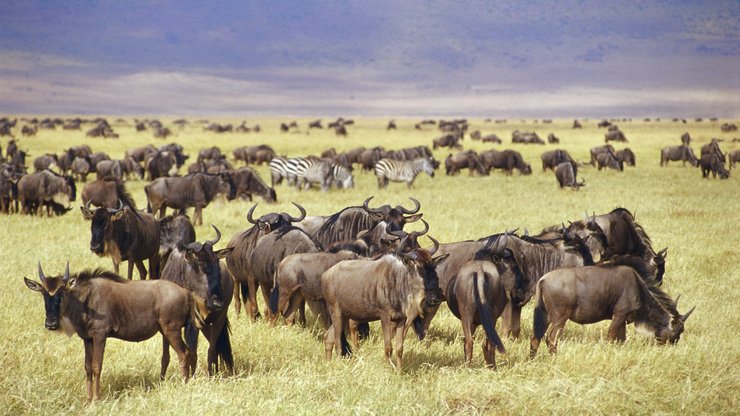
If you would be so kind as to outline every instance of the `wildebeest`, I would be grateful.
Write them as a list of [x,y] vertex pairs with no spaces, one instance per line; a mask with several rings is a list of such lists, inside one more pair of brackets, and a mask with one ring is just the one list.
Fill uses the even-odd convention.
[[580,129],[582,128],[582,124],[576,119],[574,119],[572,127],[574,129]]
[[269,162],[276,154],[274,150],[271,146],[264,144],[260,145],[252,146],[245,146],[234,149],[233,153],[235,160],[239,161],[239,160],[243,161],[247,164],[255,163],[260,164],[263,162]]
[[380,321],[384,336],[385,356],[393,366],[392,355],[395,348],[395,368],[398,373],[402,368],[403,342],[408,330],[413,324],[420,338],[424,336],[422,317],[427,308],[439,305],[443,298],[438,282],[436,268],[447,256],[433,257],[439,245],[433,238],[434,246],[430,251],[420,248],[405,252],[405,238],[395,253],[385,255],[375,260],[363,259],[343,261],[330,268],[321,277],[322,292],[332,319],[332,325],[326,332],[324,338],[326,359],[330,359],[335,345],[338,355],[342,353],[341,339],[350,319],[360,322]]
[[84,341],[87,394],[88,402],[100,399],[100,377],[107,338],[115,338],[136,343],[151,338],[158,332],[162,334],[164,348],[160,377],[164,378],[169,358],[169,345],[173,346],[178,356],[181,375],[187,383],[190,375],[188,367],[191,354],[181,336],[181,330],[189,321],[201,327],[202,317],[207,314],[203,300],[172,282],[162,280],[148,281],[132,281],[123,279],[117,275],[99,269],[82,271],[70,277],[68,262],[64,275],[46,277],[39,264],[38,272],[40,283],[23,277],[27,287],[42,294],[46,308],[45,327],[50,330],[61,329],[69,335],[75,333]]
[[[463,328],[465,364],[469,366],[472,360],[473,344],[473,336],[477,327],[483,325],[486,336],[482,346],[486,365],[495,369],[495,349],[502,353],[506,352],[502,342],[495,329],[496,321],[502,313],[507,302],[507,297],[519,302],[522,275],[511,252],[505,249],[505,243],[501,244],[498,238],[492,238],[474,255],[473,260],[464,265],[443,290],[450,311],[460,319]],[[497,244],[491,247],[494,240]]]
[[440,137],[433,139],[433,149],[437,149],[439,147],[446,147],[458,149],[462,149],[463,147],[459,142],[464,137],[460,134],[454,133],[449,133],[451,134],[446,134]]
[[263,215],[256,220],[252,217],[257,204],[251,207],[247,214],[247,220],[253,226],[235,235],[226,246],[235,248],[226,258],[228,267],[237,284],[234,291],[235,306],[237,313],[240,313],[241,305],[238,292],[244,291],[246,295],[247,310],[250,319],[254,320],[258,312],[257,305],[251,302],[249,297],[248,280],[253,279],[251,261],[253,252],[257,242],[264,235],[284,228],[291,227],[293,223],[301,222],[306,216],[306,210],[298,204],[292,203],[302,212],[298,218],[286,213],[271,213]]
[[501,144],[502,142],[498,135],[494,134],[488,134],[490,135],[483,136],[480,140],[484,143],[494,143]]
[[[220,260],[230,253],[234,248],[226,248],[215,252],[213,246],[220,240],[221,234],[217,228],[212,225],[216,233],[216,238],[202,243],[192,242],[173,251],[162,271],[161,278],[175,283],[192,292],[197,296],[204,299],[209,313],[201,326],[200,330],[209,342],[207,358],[209,376],[218,371],[219,358],[223,361],[228,372],[233,372],[233,357],[229,334],[230,328],[227,314],[233,291],[234,282],[225,265]],[[193,373],[197,364],[197,328],[190,323],[186,328],[186,342],[192,355],[191,366]]]
[[84,157],[77,156],[72,162],[70,168],[73,175],[77,181],[85,182],[88,174],[91,172],[91,165],[88,159]]
[[560,188],[569,187],[577,190],[581,187],[585,186],[585,179],[577,183],[577,164],[573,161],[566,161],[558,164],[554,170],[554,173],[560,187]]
[[691,138],[688,132],[685,132],[681,137],[681,141],[683,145],[689,146],[691,141]]
[[720,179],[725,179],[729,178],[730,174],[725,167],[721,157],[716,153],[703,154],[699,162],[701,169],[703,178],[708,178],[709,173],[711,172],[713,178],[716,178],[719,173]]
[[665,147],[661,151],[660,166],[666,166],[669,161],[682,161],[684,166],[687,161],[694,167],[698,166],[698,161],[692,149],[688,145],[684,144],[680,146]]
[[110,178],[121,180],[125,179],[124,178],[124,172],[123,167],[120,161],[116,160],[101,160],[96,165],[96,173],[97,179]]
[[90,250],[98,256],[110,256],[114,266],[114,272],[118,275],[119,265],[123,260],[128,262],[127,278],[131,280],[135,264],[141,280],[146,279],[147,270],[142,262],[148,258],[150,279],[158,279],[160,233],[159,226],[153,215],[142,212],[123,204],[123,201],[119,200],[119,206],[113,209],[102,207],[98,208],[94,211],[90,211],[90,202],[81,208],[83,216],[86,220],[91,220],[91,235]]
[[596,167],[597,156],[602,153],[611,153],[616,160],[616,152],[614,148],[611,144],[607,144],[602,146],[597,146],[590,149],[590,153],[591,157],[590,164]]
[[98,207],[115,208],[119,206],[119,201],[123,200],[124,204],[136,209],[135,201],[127,191],[124,185],[120,180],[110,179],[98,180],[86,184],[81,193],[81,202],[85,207],[89,203]]
[[159,248],[160,262],[160,269],[164,270],[169,255],[175,250],[179,248],[183,248],[196,241],[196,235],[195,230],[188,216],[184,215],[170,215],[158,220],[160,232],[160,244]]
[[535,144],[540,144],[544,145],[545,141],[538,136],[536,132],[522,132],[518,130],[512,131],[512,143]]
[[532,172],[530,164],[526,163],[518,151],[508,149],[503,151],[489,150],[479,153],[484,167],[488,172],[492,169],[503,169],[507,175],[512,175],[513,171],[515,168],[519,170],[521,174],[528,175]]
[[609,131],[605,135],[605,142],[613,141],[622,142],[628,142],[627,138],[622,131],[618,129],[616,125],[611,125],[613,126],[609,126]]
[[157,148],[152,145],[149,145],[136,148],[132,148],[125,151],[125,157],[130,157],[138,163],[144,163],[149,157],[151,155],[157,152]]
[[548,143],[552,144],[556,144],[560,143],[560,139],[557,137],[556,137],[554,133],[549,133],[547,139]]
[[60,175],[48,170],[42,171],[22,176],[17,183],[17,189],[18,201],[24,214],[37,214],[41,215],[42,211],[39,211],[42,206],[47,206],[47,214],[52,216],[51,205],[53,203],[60,204],[65,206],[76,199],[76,185],[72,177]]
[[730,151],[728,155],[728,160],[729,168],[732,169],[734,168],[737,161],[740,161],[740,149],[735,149],[737,150]]
[[165,177],[174,176],[178,171],[177,159],[174,153],[167,150],[157,150],[157,151],[148,155],[145,164],[145,169],[148,179],[153,181],[161,177]]
[[541,156],[543,172],[549,169],[554,170],[556,166],[564,162],[574,162],[574,160],[571,156],[566,150],[560,149],[554,149],[556,150],[545,151]]
[[702,146],[700,154],[701,157],[708,154],[716,154],[721,160],[723,164],[726,159],[726,154],[722,152],[719,146],[719,139],[713,138],[710,142]]
[[607,152],[596,154],[596,161],[597,167],[599,171],[603,169],[608,168],[616,170],[623,171],[624,167],[624,162],[618,159],[615,153]]
[[400,182],[406,182],[408,188],[411,188],[416,177],[419,173],[423,172],[427,173],[430,177],[434,178],[434,169],[431,160],[425,157],[421,157],[413,160],[394,160],[385,158],[380,160],[376,163],[374,168],[378,183],[378,187],[382,189],[388,186],[389,181]]
[[480,156],[473,150],[469,150],[465,151],[462,151],[454,155],[450,154],[445,161],[446,175],[456,175],[461,169],[468,168],[470,176],[473,176],[476,171],[481,175],[487,175],[488,171],[484,168]]
[[223,156],[219,147],[213,145],[212,147],[201,149],[198,154],[197,161],[200,162],[206,159],[218,159]]
[[48,153],[47,154],[40,156],[35,159],[33,163],[35,172],[39,172],[48,169],[50,170],[57,166],[57,154]]
[[615,152],[618,161],[626,163],[630,166],[636,166],[636,158],[632,150],[628,148],[624,148]]
[[255,194],[263,198],[266,202],[270,203],[277,202],[277,197],[274,188],[268,187],[255,170],[248,167],[243,167],[241,168],[230,172],[230,174],[235,186],[235,197],[252,200],[252,194]]
[[535,296],[534,331],[530,346],[530,356],[534,358],[542,338],[550,327],[546,342],[551,353],[555,353],[557,349],[557,342],[566,322],[570,320],[580,324],[589,324],[604,320],[612,319],[606,339],[624,342],[626,338],[626,324],[632,322],[649,330],[659,343],[677,343],[684,329],[684,324],[694,309],[681,316],[676,308],[676,303],[649,277],[649,273],[641,268],[641,263],[627,256],[592,266],[559,269],[548,273],[538,282]]
[[194,225],[202,224],[202,209],[208,205],[218,194],[226,193],[229,200],[234,199],[236,190],[230,175],[214,175],[203,173],[196,173],[185,177],[159,178],[144,187],[148,203],[147,210],[154,213],[159,212],[159,218],[164,217],[167,207],[178,210],[194,207]]

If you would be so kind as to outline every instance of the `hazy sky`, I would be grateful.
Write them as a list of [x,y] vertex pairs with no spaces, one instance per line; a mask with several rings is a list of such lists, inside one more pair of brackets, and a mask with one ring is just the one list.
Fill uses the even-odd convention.
[[740,1],[523,1],[137,1],[66,1],[5,0],[0,15],[0,113],[147,115],[311,115],[543,117],[658,116],[740,117]]

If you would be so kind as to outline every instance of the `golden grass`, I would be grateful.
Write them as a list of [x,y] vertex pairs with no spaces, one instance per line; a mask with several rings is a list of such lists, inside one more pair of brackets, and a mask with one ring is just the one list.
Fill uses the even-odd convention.
[[[588,148],[602,144],[604,130],[596,128],[594,119],[584,123],[584,130],[572,130],[570,119],[547,125],[516,121],[499,125],[474,119],[472,128],[500,135],[506,145],[486,145],[465,140],[466,149],[515,148],[533,165],[533,175],[507,177],[498,172],[488,177],[446,177],[441,169],[434,178],[419,176],[412,191],[393,182],[387,190],[378,190],[374,175],[356,172],[355,190],[298,192],[283,185],[277,188],[279,203],[271,206],[260,202],[257,214],[278,210],[297,213],[290,201],[300,202],[311,214],[329,214],[375,194],[374,203],[409,204],[408,195],[419,199],[432,236],[447,243],[520,227],[537,233],[542,227],[581,217],[584,211],[604,213],[620,205],[631,210],[650,235],[656,249],[669,247],[665,288],[673,295],[683,293],[680,310],[697,305],[679,345],[662,347],[628,329],[628,340],[623,346],[605,342],[607,322],[589,326],[567,325],[556,357],[541,351],[534,361],[528,361],[529,341],[504,340],[509,354],[497,355],[498,371],[483,370],[480,349],[476,347],[472,368],[464,368],[460,322],[445,309],[435,318],[428,339],[421,343],[409,336],[405,346],[404,372],[398,376],[384,360],[378,325],[352,359],[323,360],[322,333],[311,318],[307,329],[252,323],[231,313],[236,375],[210,378],[204,374],[204,349],[201,345],[198,376],[185,386],[179,378],[173,361],[166,381],[159,382],[160,337],[137,344],[109,340],[102,375],[102,402],[86,407],[82,341],[52,334],[44,328],[42,298],[24,287],[22,276],[36,277],[36,261],[41,261],[47,273],[61,273],[68,258],[73,270],[98,266],[110,267],[110,260],[98,258],[89,252],[89,225],[77,210],[57,219],[0,215],[0,247],[3,302],[0,306],[0,410],[8,414],[150,413],[177,414],[520,414],[524,413],[673,414],[729,414],[737,412],[740,354],[734,337],[740,330],[738,294],[740,253],[736,237],[740,220],[737,175],[725,181],[702,179],[699,170],[675,164],[659,168],[659,148],[677,144],[683,131],[691,132],[695,151],[712,137],[729,138],[716,123],[619,122],[637,156],[637,167],[620,172],[582,168],[588,186],[577,192],[559,189],[551,172],[542,173],[539,154],[556,146],[511,145],[509,136],[514,129],[537,131],[542,137],[553,131],[576,159],[588,161]],[[398,120],[399,131],[385,132],[386,120],[358,119],[346,139],[335,138],[330,130],[280,134],[277,125],[288,118],[248,120],[263,126],[260,134],[213,134],[192,123],[174,137],[194,159],[199,148],[218,144],[225,153],[240,145],[266,143],[286,155],[316,154],[332,145],[341,151],[358,146],[382,145],[391,148],[426,144],[441,133],[413,130],[414,120]],[[41,130],[36,138],[20,138],[21,147],[36,155],[85,143],[118,159],[127,148],[159,142],[148,132],[137,133],[130,122],[113,124],[120,140],[85,139],[84,132]],[[200,240],[212,237],[211,222],[225,233],[220,246],[249,225],[244,217],[251,203],[218,201],[204,210],[204,225],[196,228]],[[142,181],[127,184],[140,207],[146,206]],[[523,318],[524,339],[531,335],[531,308],[527,306]],[[440,161],[450,152],[440,149],[434,153]],[[725,152],[739,146],[723,142]],[[258,170],[270,181],[266,167]]]

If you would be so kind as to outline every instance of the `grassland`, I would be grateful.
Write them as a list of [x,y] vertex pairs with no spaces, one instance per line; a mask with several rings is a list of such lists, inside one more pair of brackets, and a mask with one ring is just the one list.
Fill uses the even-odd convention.
[[[458,321],[445,309],[436,317],[426,341],[406,340],[404,371],[398,376],[384,360],[378,327],[350,360],[324,361],[320,330],[311,318],[307,329],[281,326],[275,328],[231,314],[236,375],[210,378],[204,374],[204,348],[201,344],[198,376],[185,386],[172,363],[167,380],[159,382],[160,338],[136,344],[109,340],[102,375],[102,401],[89,407],[85,401],[82,341],[53,334],[43,328],[43,303],[39,295],[24,288],[22,276],[35,277],[37,260],[43,264],[47,273],[60,273],[68,259],[73,270],[98,266],[110,267],[110,260],[96,257],[88,250],[90,230],[77,209],[57,219],[0,215],[0,297],[0,414],[29,414],[323,414],[737,414],[740,383],[740,350],[734,337],[740,332],[739,273],[740,179],[736,174],[726,181],[701,179],[700,170],[675,164],[659,168],[659,148],[678,144],[681,133],[690,132],[695,151],[712,137],[734,138],[720,131],[718,122],[619,122],[637,157],[637,167],[620,172],[584,168],[581,173],[588,186],[577,192],[559,189],[552,173],[540,170],[539,154],[556,146],[513,145],[508,142],[513,129],[535,130],[543,137],[553,131],[576,159],[587,161],[589,148],[603,142],[604,129],[597,129],[595,119],[584,123],[584,130],[573,130],[569,119],[546,125],[518,121],[498,125],[474,119],[472,128],[500,135],[507,145],[486,145],[465,140],[466,149],[515,148],[533,165],[533,175],[475,177],[419,176],[412,191],[400,183],[378,191],[374,175],[357,172],[354,190],[300,192],[278,185],[278,205],[259,204],[257,214],[273,211],[296,212],[290,201],[300,202],[311,214],[329,214],[374,195],[374,203],[409,204],[408,195],[419,199],[432,236],[446,243],[516,228],[533,230],[583,216],[583,211],[604,213],[618,206],[629,208],[651,236],[656,249],[669,247],[665,287],[672,295],[682,294],[680,310],[697,305],[679,345],[659,346],[628,328],[628,341],[621,346],[605,342],[607,323],[584,326],[568,323],[556,357],[542,351],[534,361],[528,361],[528,338],[531,333],[531,304],[524,309],[523,341],[505,340],[509,354],[497,357],[498,371],[485,370],[478,346],[471,369],[463,367],[462,333]],[[341,151],[358,146],[383,145],[390,149],[430,143],[437,130],[417,131],[412,127],[417,120],[398,120],[399,131],[385,131],[386,120],[358,119],[345,140],[326,130],[286,134],[278,132],[278,123],[287,119],[248,120],[263,126],[260,134],[218,134],[205,132],[193,123],[173,136],[194,159],[198,149],[216,144],[227,153],[237,146],[266,143],[286,155],[315,154],[332,146]],[[86,143],[119,159],[127,148],[161,142],[146,132],[136,133],[131,120],[112,124],[122,137],[118,140],[86,139],[81,131],[41,130],[35,138],[20,138],[21,147],[36,155]],[[225,232],[219,247],[248,225],[245,214],[251,203],[217,201],[204,211],[204,226],[196,227],[200,240],[211,237],[210,222]],[[146,206],[143,180],[127,184],[140,207]],[[450,152],[439,149],[434,155],[441,161]],[[722,146],[725,151],[739,147],[726,141]],[[265,166],[261,168],[262,177],[270,178]]]

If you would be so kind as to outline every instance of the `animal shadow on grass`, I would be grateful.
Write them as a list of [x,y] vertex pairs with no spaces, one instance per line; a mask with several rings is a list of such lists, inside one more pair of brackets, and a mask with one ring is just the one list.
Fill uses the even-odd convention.
[[[182,384],[183,380],[178,371],[170,368],[167,376],[164,381],[160,381],[158,368],[157,370],[112,372],[107,375],[105,373],[101,374],[101,400],[116,399],[126,396],[143,394],[157,388],[163,383],[174,382]],[[174,380],[169,379],[174,376]],[[84,382],[81,387],[84,388]]]

